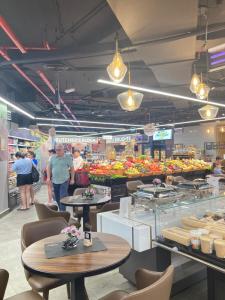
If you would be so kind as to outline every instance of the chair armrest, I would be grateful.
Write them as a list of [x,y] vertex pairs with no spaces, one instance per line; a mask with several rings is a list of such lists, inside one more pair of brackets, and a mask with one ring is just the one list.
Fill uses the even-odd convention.
[[145,288],[149,286],[154,283],[162,277],[163,273],[164,272],[155,272],[144,269],[139,269],[135,272],[136,286],[138,290],[140,290]]

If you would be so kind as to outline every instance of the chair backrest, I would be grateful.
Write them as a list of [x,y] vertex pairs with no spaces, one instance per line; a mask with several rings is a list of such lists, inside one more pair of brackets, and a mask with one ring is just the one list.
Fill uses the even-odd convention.
[[134,292],[125,297],[124,300],[150,300],[148,299],[155,300],[169,300],[172,286],[174,270],[174,266],[169,266],[159,279],[153,283],[146,287],[140,290]]
[[137,191],[137,187],[144,184],[143,183],[141,180],[136,180],[134,181],[128,181],[126,184],[128,192],[129,193],[135,192]]
[[8,271],[4,270],[5,269],[0,269],[0,300],[3,300],[4,298],[5,291],[7,286],[9,275]]
[[65,219],[61,217],[57,217],[57,218],[46,219],[44,220],[27,223],[23,225],[21,235],[21,243],[22,251],[30,245],[37,241],[45,238],[51,236],[59,234],[61,230],[68,226],[68,224],[65,220]]
[[86,190],[86,188],[79,188],[75,189],[75,190],[73,194],[75,196],[82,195]]
[[[42,203],[40,203],[36,201],[35,202],[35,207],[37,214],[39,220],[42,220],[47,219],[52,217],[52,211],[57,211],[57,210],[56,206],[52,206],[48,207],[48,206]],[[53,216],[55,217],[55,213]]]
[[120,203],[118,202],[109,202],[111,203],[107,203],[103,205],[99,212],[104,212],[116,210],[120,208]]

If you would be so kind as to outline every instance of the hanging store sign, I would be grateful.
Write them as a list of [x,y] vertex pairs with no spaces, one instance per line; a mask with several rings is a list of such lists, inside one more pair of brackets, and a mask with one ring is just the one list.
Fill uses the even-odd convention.
[[112,136],[112,139],[106,139],[106,143],[119,143],[130,142],[135,139],[135,135],[121,135],[119,136]]
[[94,137],[70,137],[60,136],[56,136],[56,142],[59,143],[68,143],[66,144],[75,143],[96,143],[98,142],[98,138]]

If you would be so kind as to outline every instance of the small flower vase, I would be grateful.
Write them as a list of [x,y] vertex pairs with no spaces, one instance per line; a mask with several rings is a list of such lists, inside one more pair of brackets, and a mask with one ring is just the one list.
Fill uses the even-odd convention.
[[63,240],[62,248],[66,250],[68,250],[76,248],[79,241],[80,240],[76,237],[71,235],[68,235],[68,237],[64,242]]

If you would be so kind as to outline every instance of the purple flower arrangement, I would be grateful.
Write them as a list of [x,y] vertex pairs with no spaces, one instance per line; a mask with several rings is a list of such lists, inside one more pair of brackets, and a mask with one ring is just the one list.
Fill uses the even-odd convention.
[[162,182],[161,181],[159,178],[155,178],[152,183],[153,183],[153,185],[157,186],[161,185]]

